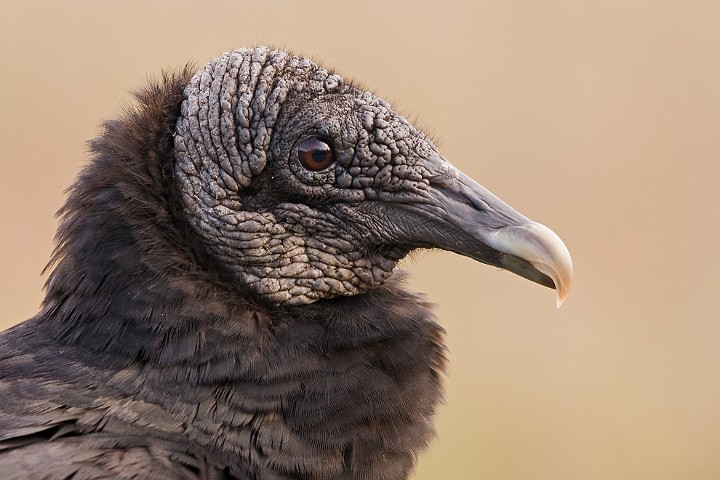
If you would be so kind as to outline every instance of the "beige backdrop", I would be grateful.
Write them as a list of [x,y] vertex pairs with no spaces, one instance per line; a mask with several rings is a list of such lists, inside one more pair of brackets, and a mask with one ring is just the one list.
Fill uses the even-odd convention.
[[56,210],[86,157],[86,141],[98,132],[98,124],[132,101],[129,91],[164,69],[193,60],[200,65],[223,51],[265,42],[312,56],[380,94],[439,139],[444,156],[525,214],[552,227],[567,243],[576,265],[575,285],[565,305],[556,311],[552,292],[520,278],[445,252],[420,253],[403,265],[412,273],[412,288],[427,292],[448,332],[450,364],[446,404],[437,417],[439,437],[420,461],[416,479],[571,480],[720,479],[720,215],[720,2],[671,1],[361,2],[250,2],[123,1],[25,2],[0,0],[0,326],[7,327],[33,315],[42,299],[42,270],[51,252]]

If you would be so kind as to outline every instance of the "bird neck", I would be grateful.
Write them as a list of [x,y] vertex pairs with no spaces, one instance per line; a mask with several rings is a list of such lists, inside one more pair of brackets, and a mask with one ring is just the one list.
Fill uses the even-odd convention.
[[[442,331],[423,299],[403,290],[399,280],[395,280],[362,295],[332,299],[285,309],[266,308],[214,298],[199,302],[177,298],[142,309],[146,322],[136,322],[141,304],[132,303],[120,310],[111,305],[100,322],[81,330],[89,335],[78,336],[78,330],[66,330],[61,340],[69,347],[58,350],[71,368],[53,374],[60,380],[76,382],[91,371],[108,396],[119,399],[130,398],[134,401],[122,404],[129,418],[135,418],[134,405],[153,405],[159,418],[154,435],[170,435],[162,429],[164,424],[183,425],[182,434],[171,434],[207,447],[219,464],[228,465],[241,478],[297,471],[296,458],[303,458],[304,478],[356,478],[348,473],[362,467],[385,473],[377,478],[405,478],[414,465],[417,452],[426,447],[434,432],[431,420],[441,399],[441,379],[445,361]],[[275,443],[281,437],[282,448]]]

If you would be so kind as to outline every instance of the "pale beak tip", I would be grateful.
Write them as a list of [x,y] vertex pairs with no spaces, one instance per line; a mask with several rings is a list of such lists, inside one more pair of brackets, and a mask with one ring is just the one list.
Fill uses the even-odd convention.
[[494,231],[492,236],[488,237],[488,244],[498,250],[524,259],[536,269],[552,279],[557,293],[557,307],[559,308],[568,296],[573,274],[573,265],[568,249],[556,233],[547,227],[537,222],[530,222],[525,224],[508,226]]
[[567,288],[556,288],[557,296],[557,308],[559,309],[566,299],[568,295],[569,291],[569,287]]
[[569,293],[572,280],[573,270],[572,260],[567,248],[558,235],[546,226],[539,223],[534,222],[523,227],[528,234],[524,239],[528,244],[528,248],[524,252],[528,261],[539,270],[549,276],[553,280],[557,294],[557,309],[563,304]]

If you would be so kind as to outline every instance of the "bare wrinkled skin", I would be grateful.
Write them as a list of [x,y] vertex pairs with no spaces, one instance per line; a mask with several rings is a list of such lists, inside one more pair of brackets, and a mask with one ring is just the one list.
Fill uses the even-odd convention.
[[[413,160],[438,154],[432,143],[382,100],[351,85],[308,60],[262,47],[253,50],[243,49],[221,55],[193,77],[187,88],[175,135],[176,175],[190,222],[204,240],[208,249],[245,285],[265,300],[276,303],[307,304],[322,298],[358,294],[380,285],[391,276],[396,263],[407,251],[401,248],[366,248],[383,245],[387,233],[355,207],[365,200],[402,200],[405,194],[421,198],[430,183],[428,171]],[[313,134],[332,141],[338,161],[326,169],[313,173],[300,165],[296,151],[298,143]],[[265,176],[263,187],[296,202],[263,203],[268,191],[249,188],[258,176]]]

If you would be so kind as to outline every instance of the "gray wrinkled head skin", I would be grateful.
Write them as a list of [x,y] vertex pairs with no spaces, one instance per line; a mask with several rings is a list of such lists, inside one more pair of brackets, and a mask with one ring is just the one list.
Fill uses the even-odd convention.
[[[188,220],[209,252],[235,276],[239,283],[264,300],[275,304],[301,305],[341,295],[355,295],[382,284],[390,277],[397,261],[416,245],[402,245],[403,224],[393,223],[393,242],[383,220],[383,202],[369,202],[365,200],[402,201],[406,196],[422,204],[433,176],[449,174],[447,161],[434,166],[417,159],[442,158],[430,140],[391,109],[386,102],[345,82],[341,77],[305,59],[264,47],[226,52],[195,75],[187,87],[175,138],[175,174]],[[302,140],[314,136],[324,138],[335,148],[336,162],[317,173],[301,166],[296,149]]]

